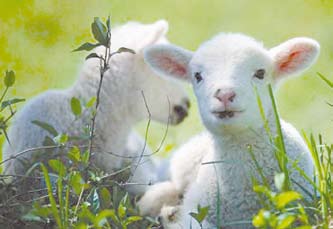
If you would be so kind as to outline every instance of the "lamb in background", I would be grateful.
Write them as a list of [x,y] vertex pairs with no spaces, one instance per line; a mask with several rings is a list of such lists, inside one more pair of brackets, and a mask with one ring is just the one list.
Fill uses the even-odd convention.
[[[191,228],[200,228],[199,224],[192,220],[188,213],[195,212],[198,205],[205,206],[209,205],[210,209],[207,217],[203,223],[203,228],[216,228],[218,207],[222,226],[232,222],[246,220],[251,222],[252,216],[258,211],[259,207],[256,196],[252,189],[251,174],[260,180],[247,146],[252,146],[253,152],[269,183],[273,184],[274,172],[280,171],[274,155],[274,148],[264,127],[264,123],[261,117],[257,101],[257,94],[260,96],[263,108],[268,121],[269,128],[273,136],[277,136],[277,129],[272,105],[267,85],[271,84],[276,90],[278,82],[292,75],[299,74],[313,64],[319,55],[320,45],[315,41],[308,38],[297,38],[291,39],[269,50],[265,49],[262,44],[245,35],[232,33],[218,35],[201,45],[198,50],[194,53],[172,45],[158,45],[148,48],[145,52],[145,60],[153,69],[157,73],[191,81],[197,99],[202,120],[207,131],[193,138],[175,153],[170,166],[171,180],[152,186],[138,203],[143,214],[153,215],[160,214],[165,228]],[[288,158],[292,161],[298,160],[298,166],[311,178],[313,174],[313,163],[308,149],[298,131],[290,124],[280,119]],[[301,175],[290,166],[290,175],[292,179],[306,189],[311,190],[311,185],[307,183]],[[232,225],[231,228],[251,228],[250,224]],[[294,184],[294,188],[302,193],[298,186]],[[177,206],[181,201],[184,194],[183,203]]]
[[[141,137],[132,132],[133,126],[140,121],[148,118],[148,112],[142,95],[143,91],[151,115],[151,119],[164,123],[177,124],[181,122],[187,114],[189,103],[188,98],[179,82],[160,77],[153,73],[143,60],[143,48],[154,44],[167,43],[166,35],[168,28],[168,23],[162,19],[152,24],[143,24],[135,22],[130,22],[116,28],[112,31],[111,45],[114,52],[121,47],[126,47],[134,50],[137,54],[122,53],[112,57],[109,64],[110,68],[105,74],[101,91],[100,104],[97,112],[94,142],[94,155],[92,159],[94,164],[106,172],[110,172],[123,166],[128,160],[106,153],[111,152],[120,155],[138,157],[143,149],[144,142]],[[85,115],[77,121],[71,111],[70,101],[72,97],[76,97],[83,101],[87,101],[96,94],[100,78],[99,61],[96,57],[85,62],[77,80],[73,86],[65,90],[49,90],[30,100],[17,114],[8,134],[11,144],[6,143],[3,149],[3,160],[7,159],[26,149],[42,146],[44,138],[50,134],[46,131],[30,122],[37,120],[51,124],[60,133],[67,133],[71,136],[78,136],[86,125],[90,123],[90,115]],[[147,183],[156,181],[156,169],[153,164],[148,158],[148,162],[141,165],[137,168],[133,182]],[[28,161],[33,157],[33,153],[27,153],[14,160],[10,160],[4,164],[4,174],[23,175],[27,169],[19,162],[23,158]],[[146,186],[140,185],[131,188],[135,194],[145,192]],[[104,53],[105,48],[101,46],[92,51],[100,54]],[[146,150],[145,154],[150,151]]]

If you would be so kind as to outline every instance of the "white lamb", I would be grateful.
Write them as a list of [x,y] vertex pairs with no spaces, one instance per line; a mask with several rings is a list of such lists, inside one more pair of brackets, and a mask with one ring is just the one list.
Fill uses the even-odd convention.
[[[277,136],[277,129],[271,101],[268,91],[268,84],[273,85],[274,89],[281,80],[300,73],[313,64],[319,55],[320,45],[315,41],[308,38],[297,38],[291,39],[274,48],[268,50],[260,43],[251,38],[241,34],[220,34],[203,44],[194,53],[172,45],[158,45],[148,48],[145,52],[145,60],[157,73],[191,81],[197,99],[202,120],[208,131],[195,137],[175,152],[170,166],[171,181],[164,182],[151,187],[139,202],[139,206],[143,214],[157,215],[161,213],[163,225],[167,228],[191,228],[200,228],[199,224],[192,220],[188,213],[195,212],[198,204],[202,206],[210,206],[209,213],[203,224],[203,228],[216,228],[217,218],[221,220],[223,228],[251,228],[251,224],[231,225],[235,221],[251,221],[252,216],[257,212],[259,207],[256,196],[252,189],[251,175],[255,175],[260,180],[247,146],[252,146],[253,152],[268,181],[272,184],[275,172],[279,170],[274,154],[274,147],[270,142],[261,117],[257,101],[257,94],[261,99],[263,108],[268,120],[269,127],[273,136]],[[308,176],[312,177],[313,173],[312,159],[302,138],[295,128],[284,121],[280,120],[287,153],[291,161],[298,160],[298,165]],[[290,166],[290,177],[305,188],[311,191],[311,187],[303,177]],[[183,203],[179,206],[174,206],[180,203],[183,194]],[[294,183],[293,187],[300,191],[297,187]],[[221,202],[217,205],[219,196]]]
[[[109,154],[111,153],[126,156],[134,156],[134,165],[138,161],[137,158],[143,149],[144,143],[143,139],[131,131],[134,125],[140,121],[148,118],[148,112],[142,95],[143,91],[152,119],[167,124],[170,117],[170,124],[179,124],[187,114],[189,103],[188,97],[180,84],[172,79],[162,78],[153,73],[145,63],[143,57],[143,49],[150,45],[168,42],[165,36],[168,29],[167,21],[161,20],[151,24],[143,24],[135,22],[130,22],[116,28],[112,31],[111,45],[114,52],[121,47],[132,48],[137,54],[123,53],[112,56],[109,64],[110,68],[105,74],[102,87],[99,108],[97,112],[94,142],[94,154],[92,159],[94,164],[106,172],[110,172],[121,167],[130,160]],[[90,115],[85,115],[77,121],[71,111],[70,101],[72,97],[76,97],[83,101],[88,101],[91,97],[95,96],[100,78],[99,59],[93,58],[85,62],[77,80],[73,86],[65,90],[49,90],[30,100],[18,113],[9,131],[9,137],[11,144],[5,144],[3,151],[3,160],[7,159],[26,149],[41,146],[45,137],[50,135],[45,130],[31,123],[34,120],[46,122],[55,127],[58,132],[76,136],[82,133],[84,127],[90,124]],[[132,182],[147,184],[156,180],[156,173],[154,164],[146,157],[142,159],[143,164],[136,169]],[[19,162],[23,158],[29,160],[34,154],[26,153],[14,160],[10,160],[4,164],[4,174],[25,174],[26,168]],[[134,187],[134,193],[143,193],[147,186],[139,185]],[[103,54],[105,48],[99,47],[92,51]],[[150,151],[146,150],[145,154]]]

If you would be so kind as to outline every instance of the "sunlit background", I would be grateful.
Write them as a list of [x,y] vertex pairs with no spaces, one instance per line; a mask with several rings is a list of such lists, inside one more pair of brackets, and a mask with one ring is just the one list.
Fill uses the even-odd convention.
[[[0,0],[0,75],[7,69],[15,70],[17,77],[16,88],[11,92],[14,96],[29,98],[41,92],[51,88],[65,88],[69,86],[75,81],[78,70],[84,59],[85,53],[72,53],[71,51],[86,40],[91,40],[90,25],[95,16],[104,18],[110,14],[114,26],[131,20],[151,23],[162,18],[168,20],[170,25],[168,36],[171,42],[194,51],[201,43],[219,32],[241,32],[252,36],[264,42],[267,47],[271,47],[293,37],[300,36],[308,36],[320,41],[322,51],[318,63],[302,76],[291,80],[282,85],[278,93],[277,98],[281,115],[284,119],[292,123],[300,130],[315,134],[322,133],[327,141],[331,142],[333,135],[333,108],[326,104],[333,101],[333,91],[317,76],[316,72],[320,72],[329,78],[333,80],[333,0],[284,0],[280,1],[254,0],[106,0],[35,0]],[[167,151],[203,129],[199,118],[195,101],[192,94],[192,106],[190,117],[183,123],[177,127],[170,128],[163,152]],[[154,124],[150,132],[149,142],[154,148],[160,143],[166,126]],[[141,123],[138,127],[142,131],[146,123]]]

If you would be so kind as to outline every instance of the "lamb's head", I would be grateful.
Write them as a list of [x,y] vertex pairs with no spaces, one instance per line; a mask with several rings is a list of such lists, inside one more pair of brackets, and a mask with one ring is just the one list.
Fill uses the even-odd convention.
[[256,129],[261,127],[263,123],[261,118],[256,95],[260,96],[266,115],[272,112],[272,108],[267,85],[271,84],[275,87],[280,80],[292,75],[298,74],[310,66],[317,58],[319,51],[319,44],[314,40],[307,38],[295,38],[287,41],[278,46],[268,50],[263,47],[260,43],[249,37],[239,34],[220,34],[201,45],[197,51],[193,53],[176,46],[168,45],[160,45],[152,47],[146,50],[145,54],[146,62],[158,73],[165,75],[186,79],[192,82],[193,88],[196,95],[202,120],[205,125],[211,132],[218,133],[226,131],[239,131],[248,128]]
[[[161,122],[173,124],[177,124],[184,120],[188,113],[189,105],[190,107],[189,99],[180,81],[161,76],[157,74],[145,63],[144,58],[143,51],[146,47],[158,44],[168,44],[169,42],[166,38],[166,34],[168,30],[168,23],[164,20],[160,20],[151,24],[143,24],[136,22],[130,22],[124,25],[114,32],[114,39],[113,44],[119,47],[124,46],[132,49],[137,53],[134,55],[126,54],[132,58],[129,68],[134,74],[132,75],[133,87],[132,89],[140,93],[142,91],[147,103],[148,104],[140,104],[146,116],[147,112],[145,105],[147,105],[152,119]],[[144,101],[141,94],[138,95],[141,101]]]

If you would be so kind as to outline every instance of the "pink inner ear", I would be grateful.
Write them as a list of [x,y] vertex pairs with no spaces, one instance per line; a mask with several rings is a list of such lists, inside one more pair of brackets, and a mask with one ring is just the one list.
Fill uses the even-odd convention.
[[289,65],[292,65],[293,61],[300,56],[301,52],[299,51],[295,51],[288,55],[287,60],[283,60],[282,63],[279,64],[279,70],[282,71],[288,71],[288,70],[291,66]]
[[186,76],[187,70],[185,66],[181,64],[176,62],[176,61],[171,58],[165,56],[160,58],[160,63],[163,69],[164,69],[171,74],[174,75],[182,77]]
[[307,62],[308,54],[312,52],[313,51],[311,47],[307,46],[298,46],[293,48],[290,52],[286,53],[278,58],[279,59],[277,63],[279,73],[288,73],[296,71],[300,68]]

